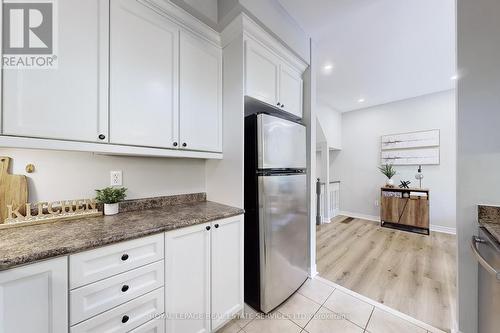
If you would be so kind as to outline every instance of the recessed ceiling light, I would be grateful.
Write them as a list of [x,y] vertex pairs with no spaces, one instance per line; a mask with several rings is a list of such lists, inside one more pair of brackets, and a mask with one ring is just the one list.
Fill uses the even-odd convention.
[[365,98],[360,98],[359,100],[358,98],[358,103],[364,103],[366,101]]
[[324,65],[322,69],[323,69],[323,73],[326,74],[330,74],[333,70],[334,69],[334,65],[332,63],[328,63]]
[[459,79],[459,76],[457,75],[453,75],[450,79],[453,81],[455,81]]

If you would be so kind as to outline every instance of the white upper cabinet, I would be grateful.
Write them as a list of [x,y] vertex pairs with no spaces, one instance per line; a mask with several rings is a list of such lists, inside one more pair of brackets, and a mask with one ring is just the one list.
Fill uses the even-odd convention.
[[111,0],[110,31],[110,143],[154,147],[173,148],[178,146],[178,90],[179,28],[170,21],[150,8],[135,0]]
[[[302,76],[306,66],[298,59],[287,52],[279,52],[284,48],[280,46],[273,49],[251,38],[246,38],[245,45],[245,94],[289,113],[299,118],[303,117],[303,83]],[[269,44],[269,37],[267,41]]]
[[220,48],[183,30],[180,35],[180,143],[182,149],[217,152],[222,152],[222,52]]
[[283,63],[280,67],[280,76],[279,80],[280,84],[280,95],[279,93],[280,106],[286,111],[302,119],[303,113],[302,111],[303,107],[303,81],[300,73],[295,70],[291,67]]
[[221,159],[223,146],[222,129],[222,55],[221,35],[167,0],[65,0],[57,2],[56,38],[58,67],[53,69],[5,69],[0,72],[1,103],[0,130],[0,147],[85,151],[107,154]]
[[245,56],[246,95],[250,96],[257,99],[272,105],[278,105],[279,99],[278,83],[279,77],[279,59],[272,53],[263,46],[251,40],[247,40],[245,44],[246,49]]
[[106,1],[96,0],[66,0],[57,2],[58,14],[57,33],[57,46],[58,67],[53,69],[3,69],[3,135],[95,142],[102,142],[98,135],[103,135],[106,141],[108,128],[107,105],[108,89],[107,85],[108,23],[108,6]]
[[68,273],[67,258],[63,257],[5,271],[0,273],[0,332],[5,333],[31,332],[44,333],[68,333]]

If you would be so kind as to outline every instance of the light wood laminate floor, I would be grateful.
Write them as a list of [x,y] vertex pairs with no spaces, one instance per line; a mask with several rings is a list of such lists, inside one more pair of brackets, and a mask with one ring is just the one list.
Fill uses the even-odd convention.
[[337,217],[329,224],[325,224],[317,227],[317,268],[320,276],[337,284],[438,328],[449,332],[455,320],[456,305],[456,236],[433,232],[428,236],[380,227],[378,223],[359,219],[354,219],[347,223],[343,223],[344,217]]

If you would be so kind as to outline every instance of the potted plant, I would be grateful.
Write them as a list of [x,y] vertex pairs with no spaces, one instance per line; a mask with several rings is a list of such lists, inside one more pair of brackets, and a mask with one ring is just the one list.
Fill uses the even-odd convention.
[[389,164],[387,164],[380,166],[379,169],[381,172],[383,174],[388,178],[386,184],[390,187],[394,186],[394,181],[392,178],[396,173],[395,169],[394,169],[393,165]]
[[118,213],[119,209],[119,202],[125,199],[127,189],[123,187],[119,188],[111,187],[107,187],[107,188],[96,190],[97,195],[96,196],[96,201],[100,203],[104,204],[104,215],[114,215]]

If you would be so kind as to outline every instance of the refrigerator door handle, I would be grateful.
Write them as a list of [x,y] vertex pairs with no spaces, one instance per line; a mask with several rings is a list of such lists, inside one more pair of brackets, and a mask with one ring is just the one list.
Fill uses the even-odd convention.
[[476,259],[479,263],[486,271],[495,276],[498,281],[500,281],[500,272],[498,271],[487,262],[480,253],[477,244],[485,244],[489,245],[487,241],[477,236],[472,236],[471,242],[470,244],[472,251],[473,255],[477,258]]

